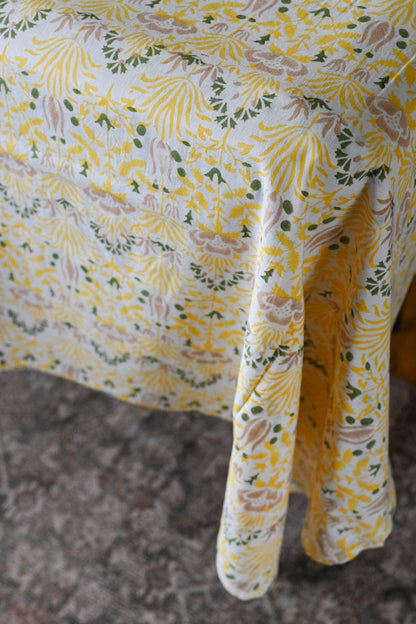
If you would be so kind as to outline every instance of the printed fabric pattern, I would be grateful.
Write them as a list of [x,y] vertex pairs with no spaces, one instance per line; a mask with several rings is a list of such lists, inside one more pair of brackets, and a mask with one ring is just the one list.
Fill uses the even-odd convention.
[[206,0],[0,0],[0,366],[4,369],[29,367],[60,375],[134,403],[172,410],[195,410],[232,421],[234,435],[217,549],[217,574],[228,592],[245,601],[263,595],[276,575],[290,490],[302,490],[309,500],[302,538],[307,554],[326,565],[347,562],[364,549],[381,546],[392,529],[395,494],[388,454],[389,351],[391,327],[416,269],[416,60],[416,3],[411,0],[254,0],[223,3]]

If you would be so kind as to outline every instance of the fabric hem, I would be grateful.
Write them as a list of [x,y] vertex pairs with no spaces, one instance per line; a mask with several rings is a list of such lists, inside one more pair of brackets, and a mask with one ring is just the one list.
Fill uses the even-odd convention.
[[233,596],[238,599],[243,601],[247,601],[257,599],[262,597],[265,595],[276,578],[277,575],[273,576],[273,577],[264,588],[250,591],[241,591],[235,588],[231,580],[227,578],[220,566],[219,555],[217,552],[216,562],[217,576],[226,591]]

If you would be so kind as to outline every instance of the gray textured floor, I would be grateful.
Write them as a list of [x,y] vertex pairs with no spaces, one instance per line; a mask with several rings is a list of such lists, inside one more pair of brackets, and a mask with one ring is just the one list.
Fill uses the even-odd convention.
[[304,507],[303,497],[292,496],[279,578],[266,598],[244,603],[229,596],[217,581],[215,567],[215,541],[218,528],[231,443],[231,423],[200,415],[163,413],[131,406],[67,381],[36,372],[16,371],[0,374],[0,422],[2,445],[0,456],[1,499],[0,546],[0,624],[416,624],[416,389],[394,378],[392,384],[391,453],[398,494],[398,508],[394,532],[383,548],[365,552],[345,566],[325,567],[310,561],[303,552],[299,537]]

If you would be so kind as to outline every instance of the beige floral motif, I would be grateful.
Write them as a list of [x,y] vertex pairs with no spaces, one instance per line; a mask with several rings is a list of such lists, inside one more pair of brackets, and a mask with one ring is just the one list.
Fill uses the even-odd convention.
[[[345,352],[350,351],[352,344],[352,339],[348,328],[345,323],[345,320],[341,320],[338,325],[338,330],[339,334],[338,335],[340,348]],[[335,312],[339,313],[339,307]],[[334,309],[335,306],[330,306]]]
[[160,248],[150,239],[140,237],[136,239],[136,248],[141,254],[146,255],[160,255]]
[[292,113],[291,117],[287,120],[289,121],[303,117],[301,116],[303,115],[305,119],[308,119],[310,110],[308,104],[303,96],[292,96],[290,99],[290,103],[282,107],[284,110],[288,110],[292,109]]
[[69,160],[63,157],[59,163],[59,172],[71,178],[75,177],[74,176],[74,167],[73,163]]
[[264,201],[265,208],[264,212],[264,216],[263,235],[265,240],[268,237],[270,233],[274,234],[275,230],[281,219],[283,212],[283,199],[273,192],[266,194]]
[[274,76],[281,76],[286,75],[294,78],[306,75],[307,71],[306,66],[295,59],[281,54],[275,54],[271,52],[256,50],[249,50],[244,53],[247,60],[256,67],[258,71],[265,72]]
[[60,258],[60,264],[62,272],[67,283],[71,284],[78,287],[80,276],[80,271],[78,265],[71,258],[67,257]]
[[47,198],[43,198],[41,201],[42,211],[47,214],[48,214],[48,217],[55,217],[60,214],[61,214],[62,210],[62,206],[56,201]]
[[401,147],[408,147],[410,142],[410,132],[407,115],[404,111],[393,104],[388,99],[377,96],[369,96],[366,101],[369,111],[374,117],[378,126],[384,133],[388,135],[391,140],[398,143]]
[[235,33],[234,34],[234,38],[241,41],[248,41],[249,38],[251,34],[250,31],[243,29]]
[[94,37],[99,43],[101,37],[106,31],[106,27],[102,24],[98,24],[94,22],[85,22],[83,29],[83,39],[86,44],[89,39]]
[[60,101],[57,100],[50,95],[45,95],[42,99],[42,107],[43,113],[48,129],[60,136],[64,136],[65,122],[65,113],[64,108]]
[[123,343],[134,343],[135,339],[134,335],[130,334],[124,330],[113,325],[99,321],[97,321],[94,325],[99,332],[101,336],[105,336],[107,339]]
[[347,68],[347,64],[346,60],[341,58],[337,58],[325,63],[324,68],[329,70],[332,71],[344,73],[345,72]]
[[[81,229],[87,229],[88,225],[87,219],[86,219],[84,214],[78,209],[71,205],[68,205],[65,209],[59,201],[51,201],[45,198],[42,202],[42,207],[45,213],[46,220],[48,225],[51,225],[53,221],[57,222],[60,221],[64,221],[68,224],[71,222]],[[50,214],[46,213],[50,212]]]
[[229,29],[229,25],[225,22],[215,22],[211,27],[211,31],[213,32],[220,33],[227,32]]
[[279,531],[281,523],[282,522],[278,521],[272,524],[266,528],[266,526],[264,530],[264,538],[266,542],[268,542],[274,538],[278,537],[279,535]]
[[145,25],[151,30],[153,30],[162,34],[183,35],[188,35],[195,34],[197,30],[196,26],[168,16],[155,14],[150,12],[148,13],[140,13],[137,17],[141,25]]
[[342,425],[338,426],[337,431],[337,439],[342,442],[346,442],[352,445],[359,445],[368,443],[372,438],[374,434],[374,427],[368,426],[359,425]]
[[305,251],[309,254],[316,250],[316,249],[321,248],[324,246],[328,246],[333,243],[337,242],[342,235],[344,231],[342,227],[338,226],[334,226],[327,228],[323,229],[319,232],[309,238],[305,245]]
[[156,176],[165,177],[170,182],[172,182],[174,178],[174,161],[172,157],[172,149],[166,142],[159,139],[153,139],[150,144],[150,157],[152,168],[151,172],[153,176],[158,177]]
[[352,72],[351,77],[353,79],[364,83],[368,83],[371,79],[371,75],[368,69],[362,67],[357,69]]
[[393,197],[390,191],[388,198],[384,199],[378,199],[377,202],[382,207],[377,209],[375,205],[372,205],[372,210],[373,214],[386,220],[391,214],[393,203]]
[[169,201],[165,203],[165,209],[164,211],[166,215],[172,219],[179,221],[180,217],[180,213],[179,206]]
[[365,507],[365,514],[370,516],[375,515],[380,515],[385,512],[388,507],[388,495],[385,487],[381,492],[377,497],[377,498],[367,505]]
[[204,249],[204,251],[217,255],[226,256],[230,256],[243,253],[248,250],[248,244],[240,239],[234,238],[213,232],[208,232],[197,230],[192,230],[189,234],[191,239],[195,244]]
[[99,211],[111,214],[115,216],[121,216],[133,213],[137,210],[129,202],[120,199],[115,196],[105,192],[90,188],[89,188],[84,191]]
[[320,552],[324,558],[331,562],[336,563],[341,563],[345,562],[346,558],[345,552],[336,544],[324,530],[323,528],[319,528],[318,533],[317,539]]
[[186,72],[188,66],[187,61],[181,54],[177,52],[172,52],[174,53],[169,53],[169,56],[163,62],[164,65],[170,65],[170,72],[174,73],[179,67],[184,72]]
[[275,0],[249,0],[249,1],[246,7],[246,11],[252,11],[255,15],[261,16],[265,12],[271,9],[276,9],[276,4]]
[[343,127],[348,125],[344,118],[340,115],[327,112],[329,113],[324,113],[318,118],[316,123],[322,125],[322,134],[324,138],[325,138],[329,131],[333,129],[334,134],[338,137],[341,132]]
[[222,68],[213,65],[205,64],[198,67],[195,71],[193,76],[199,76],[199,80],[198,82],[199,86],[203,86],[205,82],[209,83],[213,83],[218,77],[223,74]]
[[163,253],[163,261],[169,264],[170,264],[177,269],[178,269],[182,268],[185,262],[185,260],[183,256],[184,255],[177,251],[168,251]]
[[36,174],[36,170],[30,165],[16,158],[11,155],[4,153],[0,153],[0,167],[2,168],[10,174],[15,175],[18,179],[22,177],[26,177],[33,178]]
[[46,149],[42,157],[41,162],[43,168],[48,170],[53,170],[55,165],[55,155],[53,151],[49,148],[50,149]]
[[20,286],[12,286],[10,290],[15,297],[20,300],[22,304],[38,309],[50,309],[53,307],[51,301],[43,295],[28,288]]
[[153,315],[157,318],[162,320],[166,322],[169,316],[170,306],[166,299],[158,295],[150,295],[149,299],[149,303],[150,309]]
[[56,24],[55,32],[61,32],[65,28],[71,28],[75,26],[77,22],[78,17],[76,13],[72,11],[66,11],[63,13],[59,13],[56,17],[51,20],[51,23]]
[[278,506],[281,502],[283,497],[281,491],[268,487],[261,488],[253,489],[251,488],[239,489],[237,493],[238,501],[242,506],[242,508],[246,511],[259,513],[269,511]]
[[57,297],[57,301],[64,307],[72,311],[76,311],[85,316],[88,313],[89,309],[88,305],[82,300],[77,300],[76,303],[65,288],[65,292],[59,293]]
[[205,364],[210,365],[231,363],[231,359],[220,352],[211,351],[194,348],[194,349],[189,348],[181,351],[181,354],[188,359],[196,362],[200,364]]
[[303,302],[300,300],[279,297],[265,292],[259,292],[257,296],[259,309],[263,312],[266,319],[270,322],[283,328],[287,328],[291,322],[298,322],[302,320],[303,316]]
[[328,496],[321,493],[320,497],[322,506],[325,510],[328,515],[331,515],[337,508],[338,507],[336,501]]
[[148,193],[144,196],[143,201],[143,205],[149,210],[157,211],[159,208],[159,203],[158,199],[155,195],[151,193]]
[[301,364],[302,360],[302,353],[299,349],[299,351],[289,353],[286,357],[282,358],[280,362],[281,366],[281,370],[289,371],[287,370],[297,368]]
[[392,40],[395,34],[395,29],[392,23],[388,21],[375,21],[371,20],[365,29],[360,40],[360,46],[367,46],[371,48],[375,51],[377,51],[383,46]]
[[271,422],[263,417],[264,418],[256,418],[251,420],[245,424],[243,430],[238,435],[239,439],[239,443],[248,447],[253,451],[267,439],[272,430]]
[[69,206],[65,211],[59,204],[60,215],[64,217],[67,221],[72,221],[79,228],[85,229],[87,226],[87,220],[82,212],[78,209],[73,206]]

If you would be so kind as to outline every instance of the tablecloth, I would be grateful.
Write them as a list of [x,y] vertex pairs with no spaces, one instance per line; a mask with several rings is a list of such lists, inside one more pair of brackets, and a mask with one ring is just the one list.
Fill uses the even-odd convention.
[[217,549],[217,573],[226,589],[241,600],[262,596],[276,575],[290,490],[301,490],[310,499],[302,536],[307,554],[325,564],[343,563],[367,548],[380,546],[391,531],[395,494],[388,454],[389,344],[391,327],[416,268],[415,136],[416,108],[416,3],[408,0],[257,0],[224,2],[213,0],[0,0],[0,358],[2,368],[30,367],[60,375],[130,401],[163,409],[194,410],[232,420],[234,436]]

